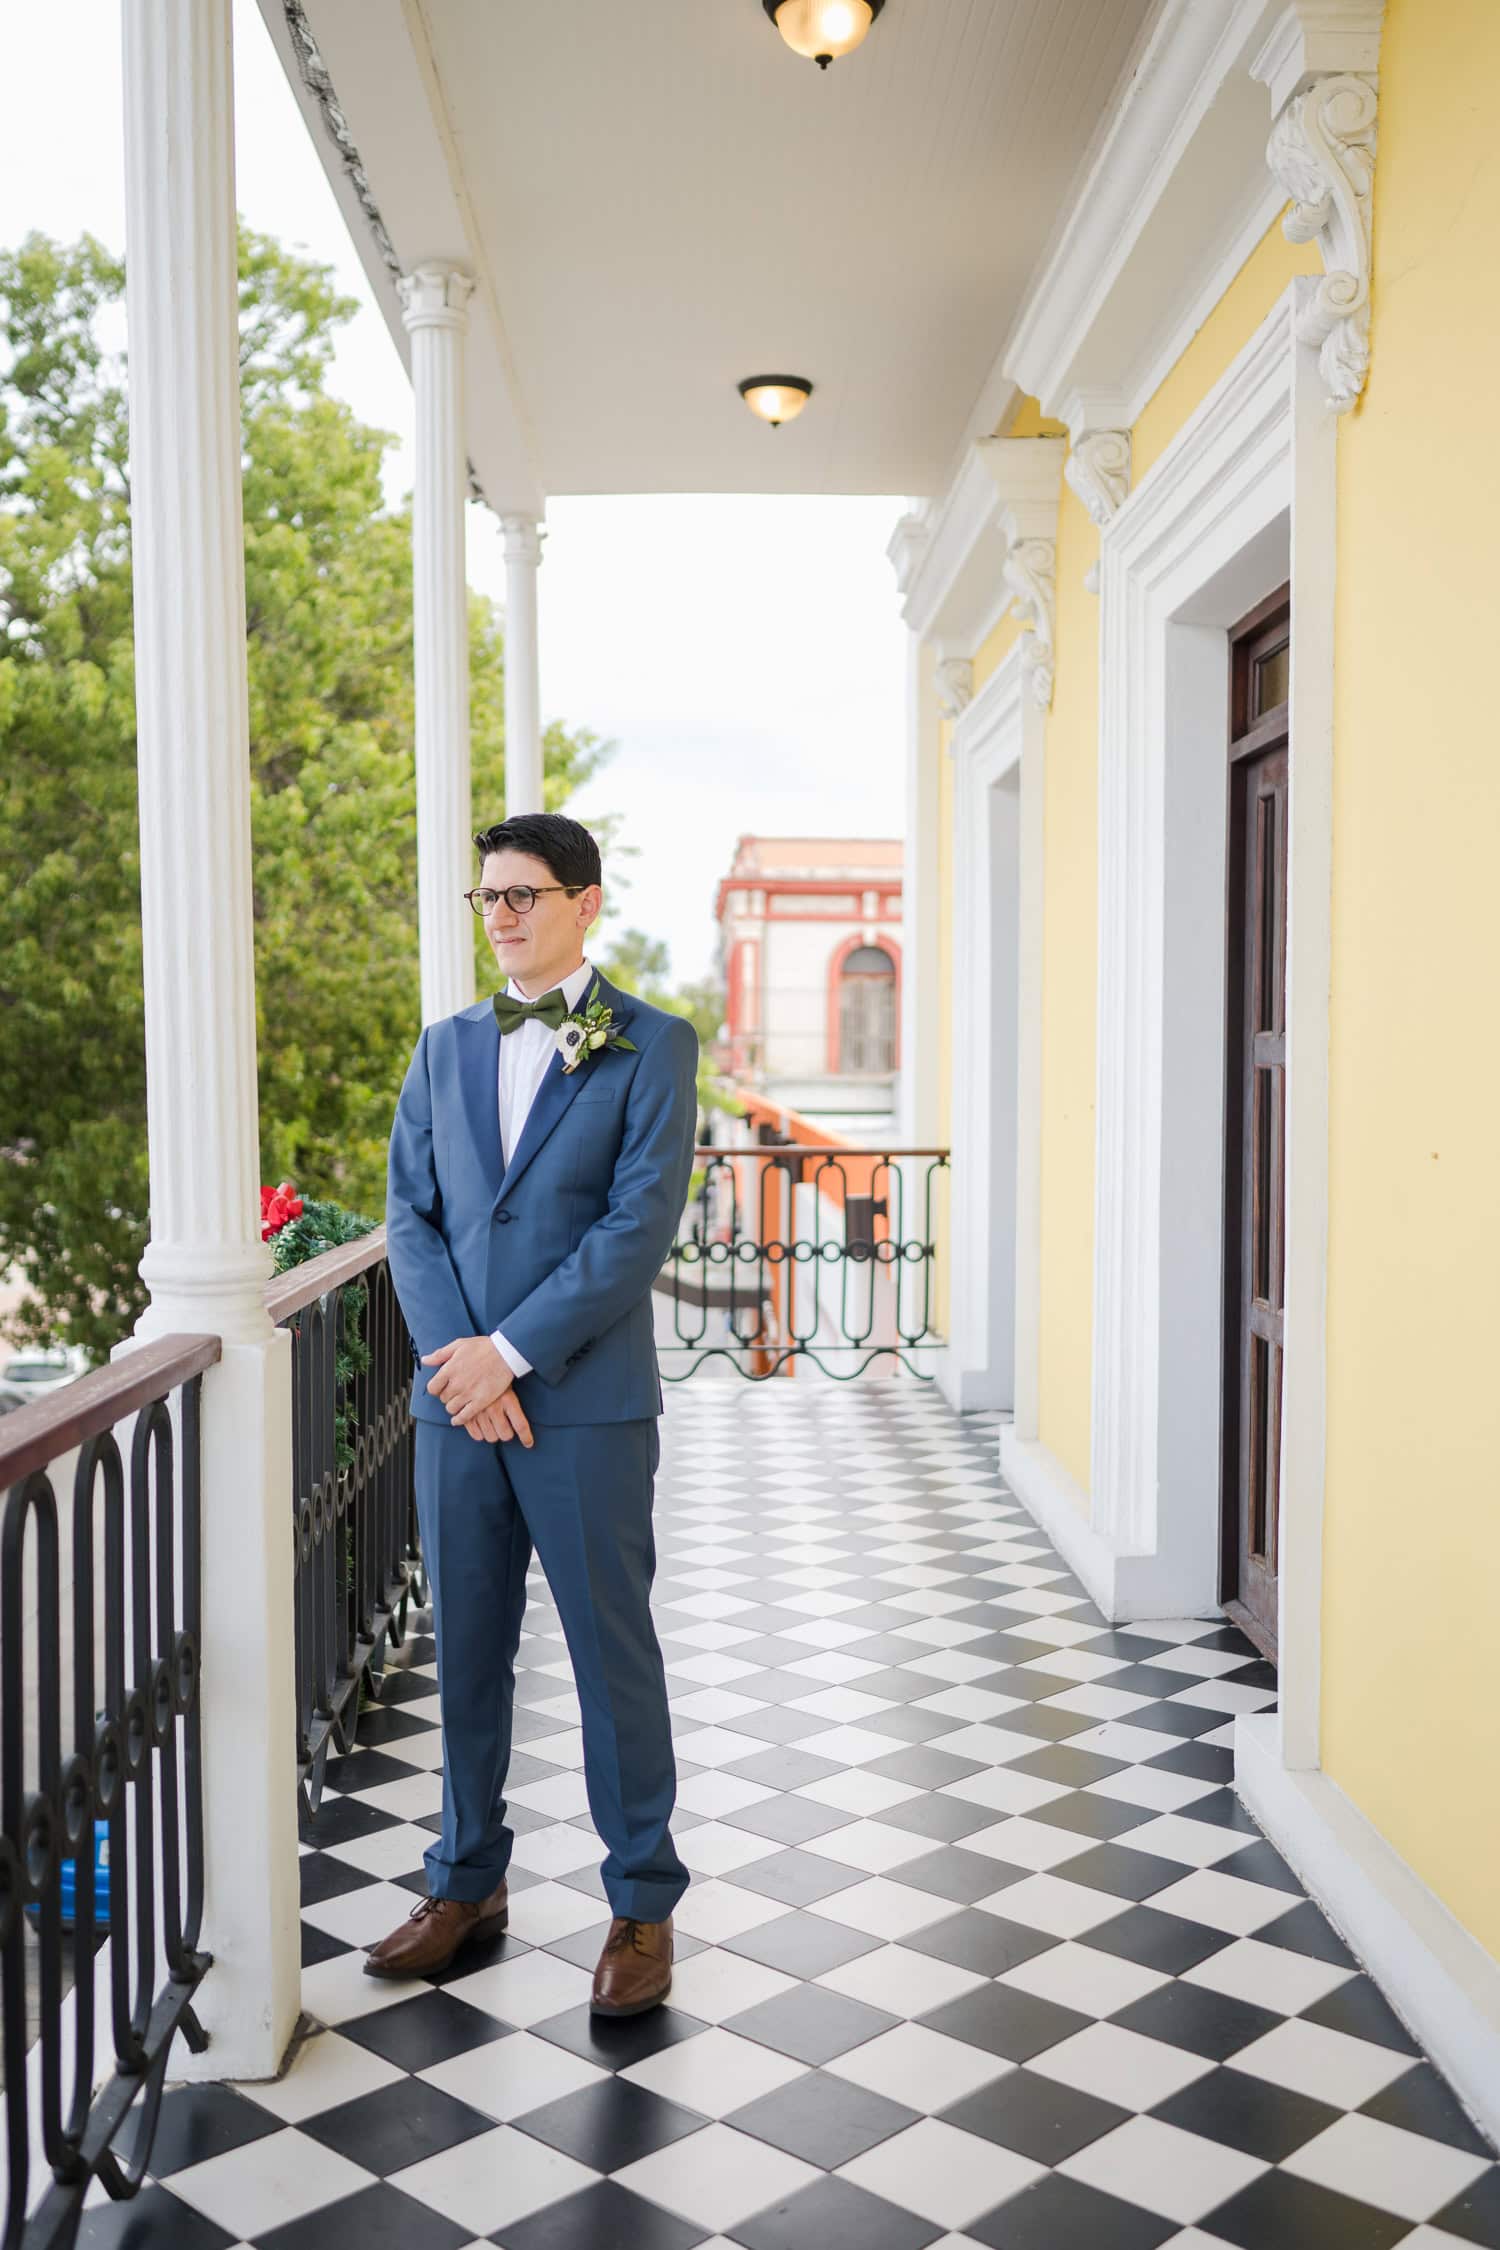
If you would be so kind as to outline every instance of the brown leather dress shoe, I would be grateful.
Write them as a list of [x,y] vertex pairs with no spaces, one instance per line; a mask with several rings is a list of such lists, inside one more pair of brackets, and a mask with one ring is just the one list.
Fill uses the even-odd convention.
[[445,1969],[464,1945],[478,1937],[499,1935],[508,1924],[508,1886],[503,1880],[489,1898],[481,1902],[426,1898],[418,1901],[407,1918],[391,1934],[367,1950],[364,1973],[387,1978],[428,1977]]
[[671,1917],[657,1924],[615,1916],[596,1968],[591,2001],[591,2012],[607,2016],[632,2016],[660,2004],[670,1992],[673,1953]]

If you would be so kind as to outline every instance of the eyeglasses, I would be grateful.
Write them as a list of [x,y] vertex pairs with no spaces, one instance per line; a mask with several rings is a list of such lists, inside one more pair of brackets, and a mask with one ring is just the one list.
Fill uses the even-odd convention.
[[530,912],[537,898],[550,892],[564,892],[569,896],[577,896],[586,886],[544,886],[512,885],[501,891],[485,888],[475,888],[463,894],[477,916],[487,916],[502,898],[513,912],[523,915]]

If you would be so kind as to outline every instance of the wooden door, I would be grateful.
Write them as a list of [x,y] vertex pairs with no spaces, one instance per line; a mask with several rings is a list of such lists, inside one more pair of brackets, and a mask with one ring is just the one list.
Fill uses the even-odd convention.
[[1276,1657],[1285,1251],[1286,932],[1289,751],[1287,720],[1291,626],[1286,588],[1235,629],[1230,727],[1226,1152],[1223,1593],[1226,1611],[1272,1661]]

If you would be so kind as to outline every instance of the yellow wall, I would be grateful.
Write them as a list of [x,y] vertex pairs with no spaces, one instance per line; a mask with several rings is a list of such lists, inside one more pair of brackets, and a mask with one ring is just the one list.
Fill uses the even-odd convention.
[[[1098,603],[1082,584],[1098,554],[1098,535],[1082,506],[1065,486],[1059,521],[1056,685],[1046,736],[1042,1101],[1042,1231],[1039,1353],[1041,1441],[1087,1491],[1091,1434],[1095,1075],[1096,1070]],[[1132,432],[1133,479],[1141,478],[1254,333],[1293,275],[1313,269],[1316,252],[1287,244],[1278,222],[1262,240],[1140,414]]]
[[1500,1587],[1500,1389],[1496,1279],[1500,1266],[1499,1088],[1495,996],[1500,987],[1500,765],[1494,742],[1493,528],[1500,511],[1500,479],[1482,415],[1500,353],[1500,300],[1481,279],[1494,268],[1500,153],[1486,109],[1500,64],[1500,14],[1489,0],[1390,0],[1381,55],[1371,370],[1365,400],[1340,432],[1336,692],[1323,1715],[1324,1768],[1488,1949],[1500,1955],[1500,1765],[1496,1756]]

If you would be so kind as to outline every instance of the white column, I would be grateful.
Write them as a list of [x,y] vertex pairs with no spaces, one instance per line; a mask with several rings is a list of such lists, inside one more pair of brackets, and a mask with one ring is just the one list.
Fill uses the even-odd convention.
[[259,1239],[258,1138],[242,503],[230,0],[125,0],[123,16],[132,522],[151,1240],[141,1266],[152,1297],[138,1335],[212,1330],[224,1339],[223,1361],[204,1378],[203,1693],[206,1889],[203,1945],[215,1958],[197,2005],[212,2043],[200,2059],[177,2049],[173,2071],[215,2077],[266,2076],[279,2067],[299,2009],[291,1536],[290,1339],[270,1329],[263,1302],[269,1261]]
[[415,413],[413,540],[415,726],[421,1001],[424,1024],[451,1015],[474,999],[473,931],[462,894],[472,881],[468,634],[464,531],[467,465],[464,423],[463,347],[473,282],[457,269],[434,265],[419,267],[400,282],[404,324],[410,336]]
[[[899,1131],[903,1140],[913,1145],[935,1145],[938,1137],[939,1095],[937,1044],[938,1014],[938,953],[941,914],[939,808],[940,780],[939,712],[935,651],[912,631],[908,636],[906,803],[906,844],[903,867],[902,1003]],[[925,1178],[925,1168],[918,1166],[913,1179]]]
[[512,514],[501,517],[507,573],[505,652],[506,815],[543,811],[544,807],[539,679],[537,573],[541,556],[541,534],[536,518]]

